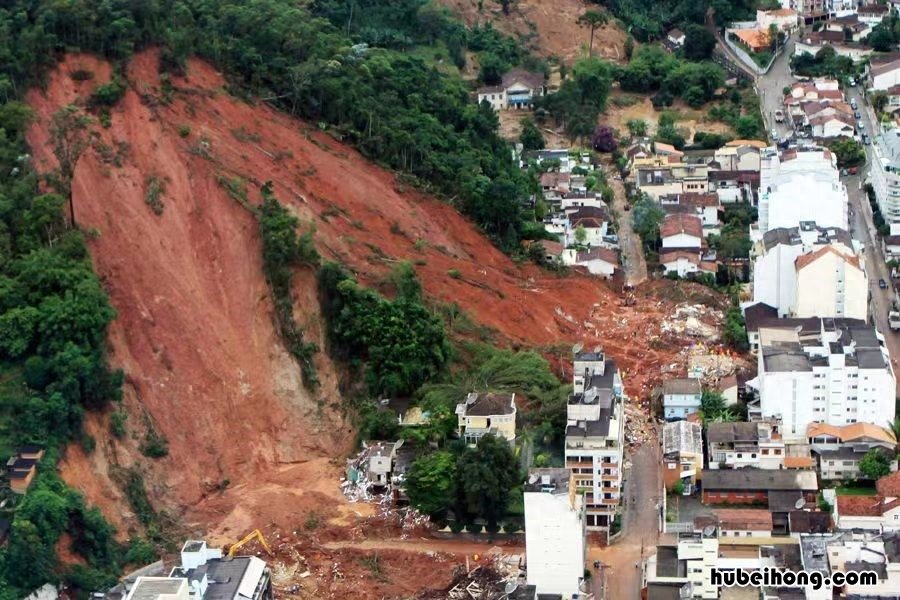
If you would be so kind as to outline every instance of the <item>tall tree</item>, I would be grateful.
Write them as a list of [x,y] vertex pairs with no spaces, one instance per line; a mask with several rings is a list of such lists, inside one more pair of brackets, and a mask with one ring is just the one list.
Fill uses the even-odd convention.
[[867,479],[876,480],[890,473],[890,460],[887,454],[880,448],[873,448],[867,452],[859,462],[859,470]]
[[606,14],[602,12],[594,10],[588,10],[578,18],[577,23],[581,25],[587,25],[590,29],[589,57],[592,57],[594,36],[596,29],[608,23],[608,18]]
[[893,438],[895,446],[894,451],[895,457],[898,462],[898,467],[900,467],[900,416],[895,416],[893,420],[888,422],[886,428]]
[[432,516],[441,516],[451,507],[456,475],[456,457],[448,452],[436,452],[419,458],[412,464],[406,477],[406,490],[411,505],[423,513]]
[[457,490],[460,513],[469,519],[479,516],[485,519],[489,530],[495,530],[499,521],[505,516],[511,489],[521,480],[517,461],[508,442],[504,439],[489,434],[480,439],[476,448],[467,450],[459,460],[457,470]]
[[55,183],[58,190],[69,202],[70,226],[75,227],[74,205],[71,188],[75,168],[79,159],[89,144],[89,137],[88,126],[92,120],[73,105],[68,105],[54,113],[49,129],[52,150],[58,162],[58,172]]

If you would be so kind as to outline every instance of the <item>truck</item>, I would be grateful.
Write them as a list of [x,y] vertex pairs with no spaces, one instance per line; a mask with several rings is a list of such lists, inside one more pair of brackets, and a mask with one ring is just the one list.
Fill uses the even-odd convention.
[[889,326],[892,331],[896,331],[900,330],[900,311],[889,311],[888,318]]

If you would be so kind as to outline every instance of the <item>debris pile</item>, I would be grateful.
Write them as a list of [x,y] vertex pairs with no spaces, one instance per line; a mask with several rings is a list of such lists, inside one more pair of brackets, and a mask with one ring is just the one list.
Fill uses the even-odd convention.
[[662,332],[711,340],[719,339],[719,330],[713,323],[721,322],[722,316],[720,311],[708,307],[701,304],[683,304],[677,306],[671,316],[663,320],[661,327]]
[[392,444],[385,442],[376,442],[367,444],[355,455],[346,460],[346,476],[341,479],[340,485],[342,492],[349,502],[373,502],[388,506],[391,502],[391,485],[389,479],[385,484],[381,485],[370,479],[371,468],[371,458],[385,452],[385,445],[389,448]]
[[453,579],[449,585],[443,589],[429,591],[418,596],[418,600],[499,600],[507,598],[519,585],[525,585],[524,572],[521,567],[521,556],[505,556],[490,551],[487,556],[477,565],[470,569],[467,561],[466,567],[459,567],[455,570]]
[[642,444],[653,442],[657,439],[657,432],[654,422],[647,416],[650,409],[650,398],[639,399],[636,405],[625,404],[625,440],[629,448],[633,450],[640,447]]

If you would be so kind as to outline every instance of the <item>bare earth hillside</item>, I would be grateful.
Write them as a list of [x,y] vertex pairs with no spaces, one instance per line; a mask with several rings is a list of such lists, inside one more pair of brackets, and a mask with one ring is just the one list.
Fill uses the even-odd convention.
[[[371,506],[346,504],[339,492],[340,467],[356,436],[343,414],[335,369],[323,351],[315,359],[322,385],[314,394],[304,388],[297,365],[284,350],[272,324],[272,304],[262,270],[256,219],[223,187],[222,180],[245,181],[250,204],[259,201],[258,185],[270,179],[280,200],[302,219],[316,224],[316,244],[325,258],[346,263],[367,285],[376,285],[399,259],[413,261],[429,298],[458,305],[472,320],[492,331],[496,342],[550,351],[568,348],[574,341],[601,342],[624,370],[627,392],[642,396],[659,380],[660,368],[683,364],[685,340],[663,331],[664,321],[681,302],[720,303],[720,298],[692,286],[650,284],[638,290],[636,304],[626,306],[606,283],[581,275],[558,276],[512,262],[450,206],[399,183],[395,176],[309,125],[267,107],[238,100],[225,91],[223,78],[204,62],[191,61],[185,78],[173,77],[168,92],[159,79],[156,53],[144,52],[128,66],[129,90],[111,112],[111,126],[92,125],[94,143],[78,163],[73,187],[77,222],[88,233],[93,260],[119,314],[110,331],[111,362],[126,372],[125,401],[128,435],[120,442],[108,433],[109,414],[91,417],[86,428],[99,442],[90,456],[71,446],[61,467],[66,480],[83,491],[123,532],[135,523],[114,477],[117,468],[141,464],[151,501],[177,515],[197,536],[211,531],[213,541],[232,540],[254,527],[295,528],[311,511],[321,511],[338,528],[372,512]],[[83,104],[95,86],[110,79],[110,66],[90,56],[71,55],[51,74],[45,90],[33,90],[27,98],[38,116],[28,136],[38,168],[48,172],[56,163],[47,144],[50,115],[66,103]],[[300,269],[295,280],[295,315],[309,337],[324,347],[314,273]],[[151,427],[168,441],[169,456],[153,461],[140,455],[137,446]],[[151,177],[164,182],[162,214],[156,215],[146,201]],[[70,73],[81,68],[94,72],[92,81],[75,82]]]
[[[469,25],[490,22],[499,30],[522,40],[539,55],[546,57],[556,56],[571,64],[578,57],[587,55],[589,39],[589,30],[577,24],[577,18],[589,9],[598,10],[598,5],[580,0],[517,0],[511,4],[510,15],[504,15],[499,4],[491,0],[439,0],[440,4],[447,6]],[[595,32],[594,52],[597,57],[625,61],[624,44],[627,36],[610,18],[610,23]]]

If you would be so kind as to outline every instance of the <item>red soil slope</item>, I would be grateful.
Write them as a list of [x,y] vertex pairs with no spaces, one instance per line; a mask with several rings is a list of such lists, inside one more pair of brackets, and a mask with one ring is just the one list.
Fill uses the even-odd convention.
[[[108,478],[111,465],[133,465],[139,440],[149,423],[169,441],[169,457],[152,462],[146,481],[157,505],[184,512],[186,520],[234,534],[336,501],[336,467],[354,436],[337,408],[340,401],[333,368],[321,352],[316,360],[323,386],[313,395],[303,388],[297,366],[284,351],[272,326],[272,308],[262,271],[256,221],[219,184],[219,177],[245,177],[251,202],[258,202],[257,185],[271,179],[276,195],[302,219],[316,223],[319,252],[349,265],[365,283],[377,284],[397,260],[412,259],[430,298],[458,304],[472,319],[514,345],[565,348],[578,340],[601,341],[625,370],[628,391],[639,394],[658,373],[656,367],[674,362],[678,343],[660,343],[660,324],[675,302],[657,299],[652,286],[641,291],[637,306],[625,307],[604,283],[580,275],[557,277],[528,266],[519,266],[497,250],[452,207],[401,185],[392,174],[373,165],[348,147],[265,105],[251,105],[227,95],[222,77],[203,62],[191,61],[186,78],[173,78],[171,100],[164,104],[155,53],[139,55],[128,68],[129,90],[112,112],[110,128],[94,127],[98,142],[79,161],[73,186],[77,221],[90,232],[92,257],[119,314],[111,330],[112,363],[125,369],[129,436],[125,442],[112,442],[100,418],[88,424],[100,444],[91,457],[71,448],[63,474],[120,524],[121,494]],[[53,168],[46,124],[58,106],[84,102],[93,87],[109,78],[109,66],[90,57],[72,55],[51,75],[46,91],[31,91],[29,101],[39,116],[28,137],[39,169]],[[319,309],[311,272],[297,275],[296,316],[312,338],[322,343]],[[166,181],[163,213],[156,216],[144,200],[150,175]],[[76,68],[94,71],[94,80],[78,83],[69,76]],[[230,485],[223,494],[217,489],[226,479]]]

